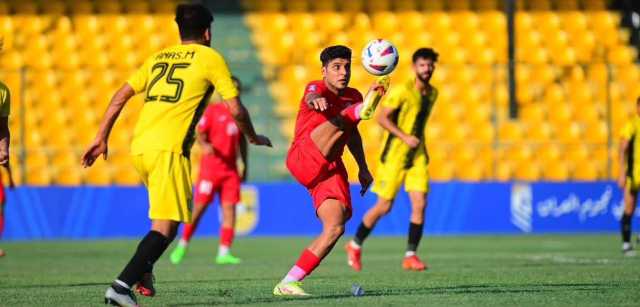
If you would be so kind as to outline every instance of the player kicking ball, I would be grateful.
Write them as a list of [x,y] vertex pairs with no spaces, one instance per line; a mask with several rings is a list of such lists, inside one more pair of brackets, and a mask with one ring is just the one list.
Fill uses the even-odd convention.
[[382,102],[377,118],[378,123],[386,130],[385,141],[380,157],[376,180],[372,191],[378,195],[377,203],[366,212],[353,240],[346,244],[349,265],[356,271],[361,271],[361,248],[365,240],[380,219],[390,212],[395,197],[403,183],[411,201],[411,213],[407,246],[402,265],[405,270],[424,271],[428,266],[417,256],[416,252],[422,236],[424,221],[424,213],[427,205],[428,179],[428,156],[424,136],[425,126],[438,94],[437,90],[429,83],[438,58],[438,53],[429,48],[420,48],[413,54],[412,59],[415,76],[409,80],[392,88]]
[[270,146],[270,139],[255,133],[248,112],[241,103],[226,63],[221,55],[210,47],[211,35],[210,28],[213,18],[209,10],[199,4],[179,4],[176,10],[176,21],[180,31],[181,44],[166,48],[150,56],[139,70],[132,75],[113,97],[101,123],[96,138],[82,156],[83,167],[90,167],[101,155],[106,160],[108,151],[108,139],[114,124],[126,103],[137,93],[145,93],[145,102],[135,127],[131,148],[133,163],[148,191],[151,229],[140,242],[133,256],[117,278],[107,289],[104,296],[104,302],[119,306],[139,306],[132,290],[136,285],[139,292],[146,296],[153,296],[155,292],[152,273],[154,264],[164,252],[174,238],[179,224],[191,222],[192,188],[190,170],[190,151],[195,139],[195,127],[214,89],[218,90],[240,129],[252,144]]
[[[185,256],[189,242],[208,206],[216,193],[220,195],[222,215],[222,223],[220,231],[220,241],[218,249],[218,254],[215,260],[216,264],[238,264],[242,261],[230,253],[230,249],[233,242],[236,216],[236,205],[240,199],[240,183],[246,179],[247,161],[247,147],[246,140],[237,127],[226,105],[220,101],[214,101],[207,108],[197,127],[197,138],[203,153],[200,164],[199,178],[195,188],[195,204],[192,222],[184,226],[183,235],[177,246],[170,256],[172,264],[179,264]],[[242,175],[238,173],[237,160],[239,152],[244,165]],[[237,78],[231,77],[240,93],[241,85]]]
[[[377,99],[369,99],[363,102],[362,96],[358,90],[348,87],[351,73],[351,51],[347,46],[330,46],[323,50],[320,56],[323,79],[311,82],[306,86],[295,125],[295,136],[287,155],[286,165],[290,172],[310,193],[316,213],[322,224],[322,232],[302,253],[299,259],[286,275],[273,289],[273,294],[280,296],[304,296],[308,295],[301,287],[301,281],[312,272],[332,249],[337,241],[343,235],[345,224],[352,214],[351,199],[346,170],[341,158],[346,144],[358,165],[361,194],[364,194],[373,180],[366,163],[361,137],[357,129],[358,122],[363,119],[369,119],[375,108]],[[374,83],[369,91],[378,93],[367,97],[383,96],[389,83],[386,77]]]

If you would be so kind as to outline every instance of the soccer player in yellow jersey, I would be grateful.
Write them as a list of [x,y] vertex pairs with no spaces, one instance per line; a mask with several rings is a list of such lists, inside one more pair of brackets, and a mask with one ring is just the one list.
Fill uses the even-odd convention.
[[417,256],[416,251],[422,236],[429,180],[427,168],[429,160],[426,148],[424,133],[426,124],[439,92],[429,83],[439,56],[432,48],[420,48],[413,54],[412,59],[415,76],[406,82],[396,85],[382,102],[377,118],[378,122],[385,130],[384,143],[372,191],[378,195],[378,202],[366,212],[354,238],[346,246],[349,264],[356,271],[361,271],[361,246],[379,219],[390,212],[395,197],[403,183],[411,201],[412,210],[409,229],[408,244],[403,262],[403,268],[407,270],[422,271],[427,267]]
[[166,249],[175,236],[179,223],[191,221],[192,188],[189,157],[191,148],[195,140],[195,127],[214,89],[220,93],[240,129],[252,144],[272,146],[267,137],[256,134],[247,111],[240,102],[237,89],[233,84],[229,70],[222,56],[210,46],[212,14],[201,4],[182,4],[177,7],[175,19],[179,28],[181,44],[164,49],[150,56],[144,63],[113,96],[95,139],[82,157],[82,164],[86,167],[91,166],[99,156],[107,157],[109,134],[120,112],[128,100],[137,93],[144,93],[145,102],[135,128],[131,148],[133,163],[148,190],[149,198],[149,217],[152,221],[151,229],[139,244],[135,253],[122,272],[105,293],[105,302],[122,306],[138,306],[131,289],[136,283],[141,294],[154,296],[152,269],[153,265]]
[[[10,92],[8,88],[4,83],[0,82],[0,164],[8,170],[9,180],[9,187],[12,189],[14,185],[10,167],[9,166],[9,152],[10,134],[8,124],[8,119],[10,112]],[[0,179],[0,236],[1,238],[4,228],[4,208],[6,200],[3,186]],[[5,254],[4,250],[0,249],[0,257],[4,256]],[[2,45],[0,40],[0,50]]]
[[625,255],[631,256],[635,255],[631,242],[631,222],[636,206],[637,198],[640,187],[640,163],[638,163],[640,156],[640,147],[638,143],[638,137],[640,137],[640,97],[638,97],[636,103],[636,113],[631,120],[624,126],[621,137],[619,154],[620,172],[618,180],[618,184],[624,193],[624,211],[621,220],[621,233],[623,242],[622,251]]

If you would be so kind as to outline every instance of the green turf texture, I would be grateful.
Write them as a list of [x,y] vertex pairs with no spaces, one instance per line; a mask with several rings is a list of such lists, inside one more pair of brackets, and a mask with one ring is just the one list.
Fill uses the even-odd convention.
[[[157,264],[155,270],[158,294],[153,298],[138,297],[142,306],[266,305],[377,306],[381,305],[454,306],[636,306],[640,303],[640,257],[622,257],[618,236],[612,235],[581,235],[575,236],[426,237],[422,243],[419,254],[430,263],[431,269],[425,272],[405,272],[400,268],[405,242],[404,237],[372,237],[365,246],[362,273],[353,272],[346,264],[343,239],[315,272],[305,280],[304,289],[314,296],[301,299],[272,297],[272,289],[293,264],[311,238],[239,238],[232,251],[245,262],[237,266],[214,265],[216,238],[195,239],[182,264],[175,266],[168,261],[168,251]],[[0,259],[0,306],[100,306],[107,286],[120,271],[135,249],[137,240],[115,241],[35,242],[0,242],[8,255]],[[362,297],[351,297],[350,290],[353,283],[360,283],[366,292]]]

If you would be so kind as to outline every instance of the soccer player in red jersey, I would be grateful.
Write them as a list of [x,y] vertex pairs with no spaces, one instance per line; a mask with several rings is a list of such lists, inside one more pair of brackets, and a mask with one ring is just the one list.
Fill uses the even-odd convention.
[[[179,264],[186,253],[189,242],[208,206],[216,193],[220,195],[222,214],[222,223],[220,231],[220,241],[216,263],[221,264],[239,264],[241,260],[230,253],[230,249],[235,235],[234,230],[236,214],[236,205],[240,199],[240,183],[246,179],[247,161],[247,141],[239,130],[225,103],[213,101],[207,108],[197,125],[198,140],[203,152],[200,164],[199,177],[195,186],[195,205],[192,223],[186,224],[180,241],[170,257],[172,263]],[[238,173],[237,160],[239,152],[244,165],[242,174]],[[241,84],[237,78],[232,78],[240,94]]]
[[302,253],[299,259],[273,291],[273,295],[300,296],[308,295],[300,286],[302,280],[311,273],[331,250],[344,231],[345,224],[351,216],[352,210],[347,173],[341,157],[346,144],[359,167],[359,180],[364,194],[373,180],[365,159],[361,137],[357,129],[358,122],[362,119],[369,119],[372,115],[379,97],[383,95],[388,85],[388,79],[384,78],[374,83],[365,101],[358,90],[348,87],[351,71],[351,50],[344,46],[332,46],[323,50],[320,56],[323,79],[310,82],[306,87],[300,106],[296,122],[294,139],[287,156],[286,164],[293,177],[307,188],[312,197],[316,214],[323,226],[322,232]]
[[[9,187],[12,189],[14,185],[10,167],[9,166],[9,154],[10,134],[8,120],[10,113],[10,92],[8,88],[4,83],[0,82],[0,164],[7,169],[9,180]],[[4,187],[0,179],[0,236],[1,238],[4,228],[4,208],[6,200],[4,191]],[[0,50],[2,50],[3,40],[0,36]],[[4,250],[0,249],[0,257],[4,256],[5,254]]]

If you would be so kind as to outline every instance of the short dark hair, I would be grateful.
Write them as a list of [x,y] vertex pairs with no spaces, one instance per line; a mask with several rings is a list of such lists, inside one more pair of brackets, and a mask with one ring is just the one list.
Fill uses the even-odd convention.
[[431,48],[419,48],[419,49],[415,51],[412,57],[412,61],[414,64],[417,60],[421,58],[426,59],[430,59],[434,62],[437,62],[439,54],[434,50]]
[[343,59],[351,60],[351,56],[352,54],[351,49],[345,46],[341,45],[331,46],[326,48],[321,52],[320,56],[320,60],[323,66],[325,66],[331,61],[338,58]]
[[242,84],[239,78],[235,77],[237,76],[232,75],[231,78],[234,83],[234,85],[236,85],[238,92],[241,92],[242,90]]
[[210,26],[213,21],[213,17],[211,13],[207,8],[200,4],[179,4],[176,9],[176,13],[175,20],[178,25],[181,39],[185,40],[188,39],[199,39]]

